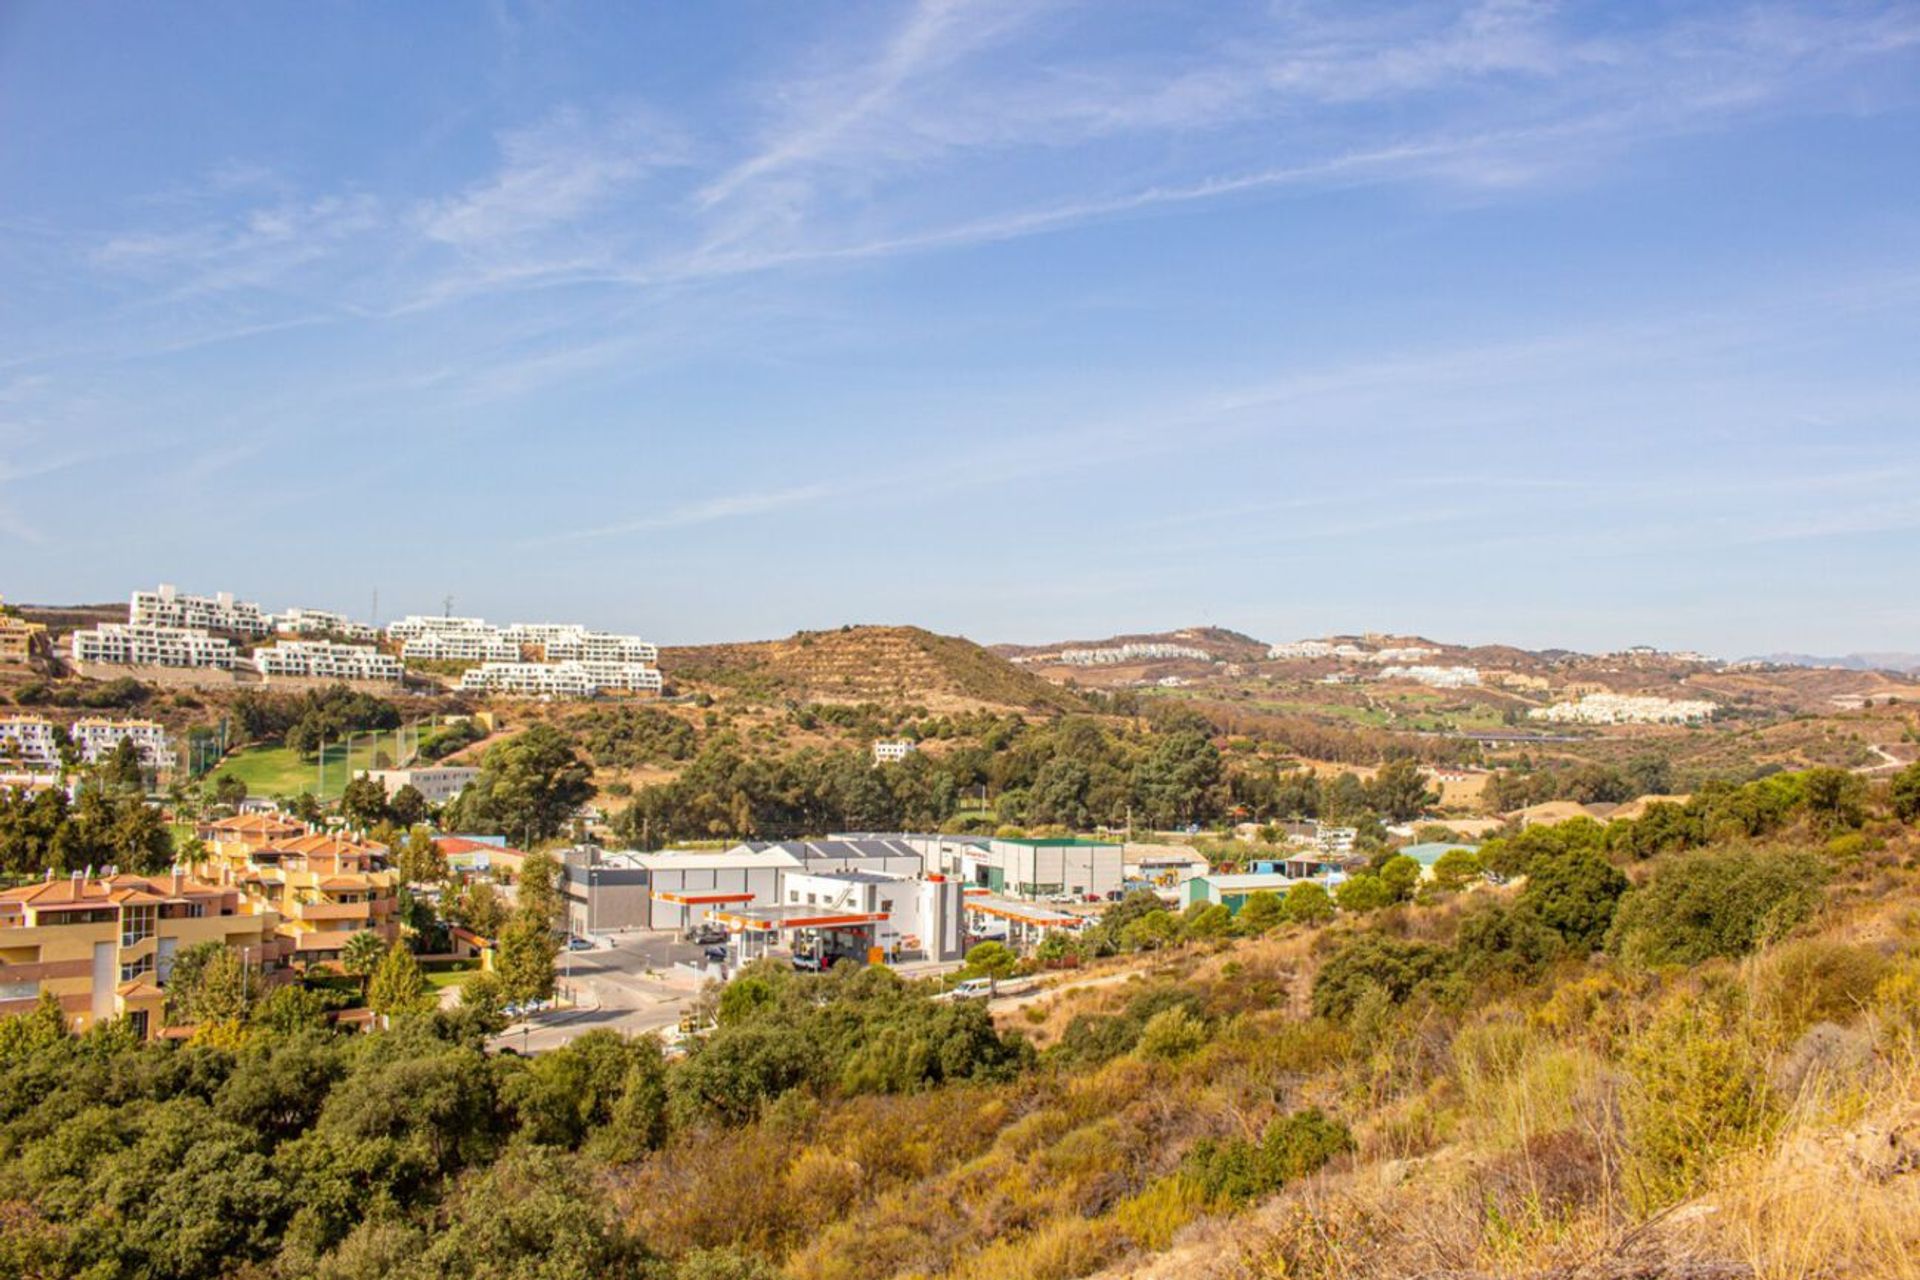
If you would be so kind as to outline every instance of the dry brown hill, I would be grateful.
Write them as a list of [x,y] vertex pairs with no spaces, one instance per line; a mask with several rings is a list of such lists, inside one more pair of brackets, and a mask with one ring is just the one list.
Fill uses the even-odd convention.
[[1046,712],[1079,709],[1080,697],[1025,671],[974,642],[907,626],[850,626],[834,631],[802,632],[783,640],[663,648],[660,665],[681,688],[708,683],[763,697],[836,702],[906,702],[941,711],[988,708]]

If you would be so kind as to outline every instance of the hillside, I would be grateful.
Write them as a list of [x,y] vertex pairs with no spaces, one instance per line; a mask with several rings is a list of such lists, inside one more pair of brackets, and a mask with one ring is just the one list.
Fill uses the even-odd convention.
[[1045,712],[1080,709],[1079,696],[1025,671],[974,642],[909,626],[850,626],[836,631],[802,632],[783,640],[664,648],[660,663],[681,689],[707,685],[765,698],[839,702],[882,701],[915,703],[936,711],[1003,709]]

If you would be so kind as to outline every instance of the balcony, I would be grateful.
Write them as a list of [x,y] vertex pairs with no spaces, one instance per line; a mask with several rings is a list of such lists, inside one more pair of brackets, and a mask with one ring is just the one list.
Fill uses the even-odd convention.
[[325,921],[363,920],[371,918],[372,904],[365,902],[345,903],[318,902],[292,904],[290,915],[294,918],[310,922]]

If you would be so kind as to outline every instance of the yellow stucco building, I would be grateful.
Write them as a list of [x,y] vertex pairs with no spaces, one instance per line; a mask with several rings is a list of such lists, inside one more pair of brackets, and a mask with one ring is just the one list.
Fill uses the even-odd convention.
[[246,966],[265,983],[273,981],[295,948],[282,934],[278,912],[232,886],[205,882],[178,870],[159,877],[121,874],[92,878],[77,874],[0,892],[0,1016],[30,1011],[44,991],[53,994],[77,1031],[113,1017],[126,1016],[140,1036],[154,1036],[162,1029],[165,995],[161,988],[178,953],[213,940],[241,950]]

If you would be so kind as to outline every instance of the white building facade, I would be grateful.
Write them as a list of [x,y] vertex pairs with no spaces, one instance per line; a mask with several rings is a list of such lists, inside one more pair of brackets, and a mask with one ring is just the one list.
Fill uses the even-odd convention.
[[0,770],[16,764],[33,773],[57,770],[60,760],[53,724],[44,718],[27,716],[0,717]]
[[139,753],[142,766],[152,769],[173,769],[177,763],[177,756],[162,725],[148,720],[115,720],[103,718],[88,718],[75,722],[71,727],[70,736],[82,760],[91,764],[110,758],[122,741],[131,741]]
[[150,665],[167,667],[233,669],[238,656],[232,642],[202,630],[141,623],[142,624],[102,624],[92,629],[76,630],[71,637],[71,652],[74,662],[125,665]]
[[274,676],[393,682],[400,681],[404,672],[400,661],[370,646],[358,646],[322,641],[285,641],[256,651],[251,661],[263,676]]
[[221,592],[209,597],[180,593],[173,584],[161,584],[155,592],[133,592],[130,602],[128,624],[187,629],[230,631],[248,635],[266,635],[272,630],[270,621],[257,603],[236,600],[232,593]]

